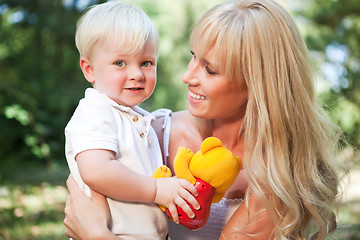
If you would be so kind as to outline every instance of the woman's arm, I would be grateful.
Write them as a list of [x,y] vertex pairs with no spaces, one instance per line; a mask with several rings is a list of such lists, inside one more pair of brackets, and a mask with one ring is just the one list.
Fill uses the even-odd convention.
[[220,236],[219,240],[239,239],[246,240],[262,240],[271,239],[274,224],[271,220],[262,203],[258,198],[254,196],[250,196],[248,203],[248,209],[245,202],[239,206],[225,226]]
[[65,235],[76,240],[101,240],[105,239],[110,240],[114,239],[119,240],[120,238],[116,237],[108,228],[110,216],[109,208],[105,197],[102,195],[94,191],[91,192],[91,197],[87,197],[80,189],[74,179],[70,175],[66,183],[70,193],[66,201],[64,225],[65,225]]

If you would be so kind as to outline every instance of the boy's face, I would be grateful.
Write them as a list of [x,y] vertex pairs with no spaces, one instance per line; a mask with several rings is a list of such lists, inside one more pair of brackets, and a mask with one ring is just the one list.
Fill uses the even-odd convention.
[[156,82],[156,73],[157,55],[151,39],[147,40],[141,52],[132,55],[125,52],[121,51],[121,47],[115,45],[115,41],[109,38],[101,44],[98,44],[94,49],[91,60],[88,60],[84,58],[81,59],[81,66],[85,76],[88,81],[93,83],[94,88],[103,93],[116,102],[121,105],[132,107],[140,104],[150,96],[154,90]]

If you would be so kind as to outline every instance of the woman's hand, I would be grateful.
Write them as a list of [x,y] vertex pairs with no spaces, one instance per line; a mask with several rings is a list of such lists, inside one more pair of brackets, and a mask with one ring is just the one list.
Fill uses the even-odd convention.
[[70,174],[70,175],[66,182],[70,194],[67,198],[66,202],[64,223],[65,227],[65,234],[69,237],[77,240],[86,239],[119,239],[112,234],[108,228],[108,224],[110,219],[110,214],[108,204],[104,196],[94,191],[91,192],[91,197],[88,197],[81,191],[76,182]]

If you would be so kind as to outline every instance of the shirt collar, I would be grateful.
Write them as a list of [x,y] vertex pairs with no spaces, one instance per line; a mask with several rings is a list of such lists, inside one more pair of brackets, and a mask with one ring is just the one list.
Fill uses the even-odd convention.
[[145,143],[150,146],[150,138],[149,133],[150,135],[151,121],[156,119],[155,118],[152,114],[138,106],[136,106],[133,108],[121,105],[117,103],[108,97],[104,94],[93,88],[88,88],[85,92],[85,96],[88,97],[100,97],[104,99],[109,105],[120,111],[126,114],[124,114],[134,126],[142,139],[144,139]]

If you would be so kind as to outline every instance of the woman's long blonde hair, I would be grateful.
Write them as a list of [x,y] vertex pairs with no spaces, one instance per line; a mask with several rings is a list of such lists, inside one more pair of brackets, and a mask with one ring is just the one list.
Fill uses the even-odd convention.
[[334,227],[334,215],[331,207],[338,193],[339,180],[333,166],[340,130],[328,120],[316,100],[310,60],[307,47],[291,17],[281,6],[271,0],[241,0],[218,5],[207,12],[194,28],[191,38],[193,44],[200,42],[197,55],[202,56],[212,47],[228,79],[236,82],[245,81],[248,89],[248,99],[243,129],[245,138],[245,166],[248,172],[249,186],[247,197],[251,194],[256,194],[264,203],[268,212],[272,216],[275,223],[274,235],[275,239],[305,239],[306,230],[312,220],[317,223],[317,239],[323,239],[330,229]]

